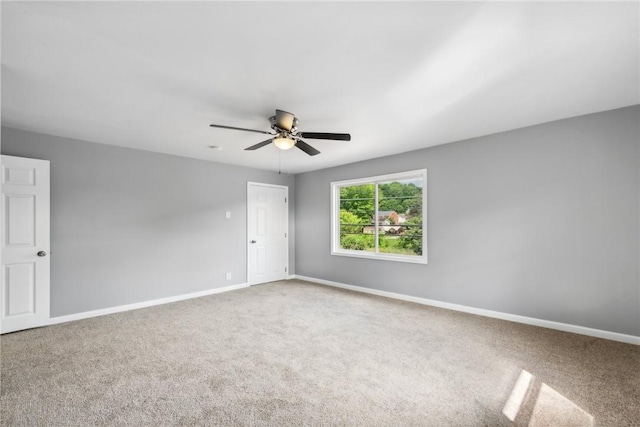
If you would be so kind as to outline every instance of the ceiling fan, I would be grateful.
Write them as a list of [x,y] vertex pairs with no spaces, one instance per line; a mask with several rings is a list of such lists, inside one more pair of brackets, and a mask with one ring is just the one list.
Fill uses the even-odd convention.
[[271,135],[273,137],[245,149],[246,150],[255,150],[265,146],[273,142],[275,146],[282,150],[286,150],[295,146],[311,156],[317,155],[321,152],[305,142],[300,138],[314,139],[350,141],[351,137],[350,134],[338,133],[300,132],[298,129],[299,120],[291,113],[280,110],[276,110],[276,114],[269,119],[273,132],[220,125],[213,124],[209,125],[212,127],[260,133]]

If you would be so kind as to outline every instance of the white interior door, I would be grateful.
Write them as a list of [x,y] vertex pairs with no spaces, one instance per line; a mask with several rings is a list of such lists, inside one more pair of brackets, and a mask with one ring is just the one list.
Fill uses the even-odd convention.
[[285,279],[287,274],[288,266],[288,187],[248,182],[248,189],[248,266],[248,283],[252,285]]
[[50,299],[49,222],[50,199],[49,176],[49,161],[37,160],[3,155],[1,159],[2,187],[2,263],[0,305],[1,319],[0,332],[5,333],[44,325],[48,323],[50,314]]

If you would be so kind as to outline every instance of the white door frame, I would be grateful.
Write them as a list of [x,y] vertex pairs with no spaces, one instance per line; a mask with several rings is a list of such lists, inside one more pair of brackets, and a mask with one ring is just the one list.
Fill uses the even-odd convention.
[[247,184],[247,195],[246,193],[247,207],[246,234],[246,246],[247,262],[246,271],[247,283],[250,287],[256,283],[251,283],[250,276],[250,219],[250,203],[251,205],[249,188],[252,186],[259,186],[277,188],[285,190],[285,196],[287,201],[287,205],[285,211],[285,216],[284,220],[286,225],[285,260],[285,265],[286,271],[284,277],[289,276],[289,191],[288,193],[289,187],[284,185],[271,184],[248,181]]

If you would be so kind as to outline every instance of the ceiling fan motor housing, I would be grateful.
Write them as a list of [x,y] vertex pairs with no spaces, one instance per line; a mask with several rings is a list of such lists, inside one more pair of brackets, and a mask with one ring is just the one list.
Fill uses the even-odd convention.
[[278,110],[281,113],[286,117],[290,119],[291,123],[291,127],[290,130],[278,126],[278,117],[275,115],[270,117],[269,119],[271,127],[274,131],[283,135],[287,135],[292,136],[296,134],[298,130],[299,119],[294,116],[293,114]]

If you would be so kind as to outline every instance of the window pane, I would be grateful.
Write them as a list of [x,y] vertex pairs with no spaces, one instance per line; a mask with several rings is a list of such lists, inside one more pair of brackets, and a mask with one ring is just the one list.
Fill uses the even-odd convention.
[[427,169],[418,170],[390,174],[381,176],[335,182],[331,183],[332,199],[332,215],[331,254],[339,256],[351,256],[392,261],[427,264],[426,229],[422,226],[426,213],[423,203],[426,197]]
[[423,184],[421,178],[379,183],[378,188],[378,212],[379,252],[385,253],[422,256],[422,198]]
[[375,203],[375,188],[374,184],[365,184],[363,185],[340,187],[340,247],[343,249],[365,251],[373,251],[375,247],[375,242],[374,237],[375,232],[372,221],[375,213],[374,207]]

